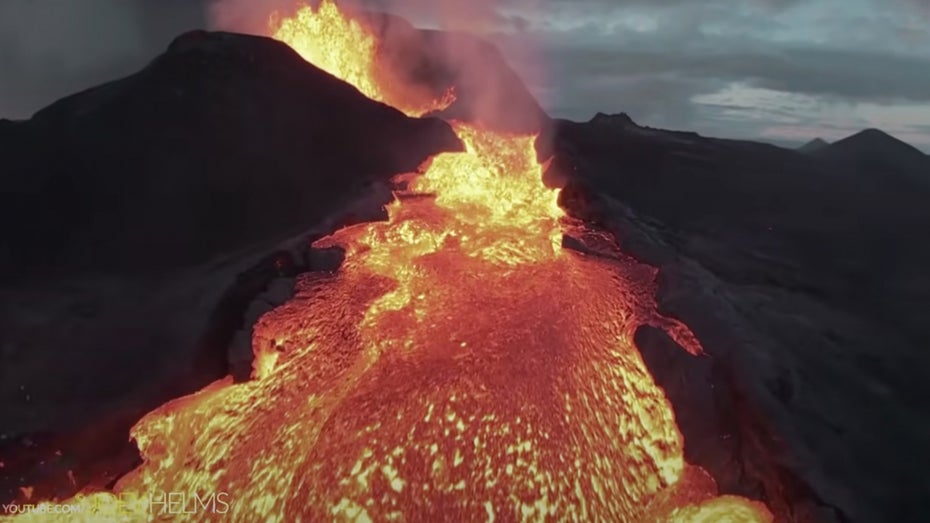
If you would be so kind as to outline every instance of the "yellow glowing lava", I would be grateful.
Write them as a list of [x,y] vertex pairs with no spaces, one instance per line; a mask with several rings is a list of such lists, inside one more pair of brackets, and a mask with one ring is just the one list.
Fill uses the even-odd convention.
[[301,8],[292,17],[272,21],[272,33],[274,38],[288,44],[309,62],[354,86],[371,99],[386,103],[411,116],[419,116],[446,108],[454,101],[454,93],[450,90],[437,97],[421,89],[410,86],[397,85],[398,79],[379,66],[379,42],[364,24],[342,12],[332,0],[323,0],[317,9],[308,5]]

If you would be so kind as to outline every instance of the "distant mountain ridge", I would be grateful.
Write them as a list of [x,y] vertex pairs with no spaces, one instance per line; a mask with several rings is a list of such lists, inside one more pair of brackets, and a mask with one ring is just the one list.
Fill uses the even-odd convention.
[[926,155],[915,147],[879,129],[869,128],[842,139],[830,145],[832,151],[862,151],[870,153],[901,154],[917,157],[925,157]]
[[831,144],[819,137],[817,137],[798,148],[798,152],[809,153],[813,153],[818,151],[829,146]]
[[851,172],[868,173],[878,177],[886,182],[893,180],[910,184],[916,183],[923,185],[930,184],[930,157],[915,147],[883,131],[876,129],[866,129],[813,152],[813,156],[841,167]]

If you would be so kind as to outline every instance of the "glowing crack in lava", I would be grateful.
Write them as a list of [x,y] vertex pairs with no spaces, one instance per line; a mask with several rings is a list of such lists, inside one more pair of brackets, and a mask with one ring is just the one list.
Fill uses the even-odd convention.
[[[653,300],[655,271],[619,254],[613,257],[587,256],[560,248],[562,228],[580,228],[556,205],[557,192],[544,187],[531,136],[504,135],[452,122],[467,151],[436,155],[416,173],[400,176],[388,221],[351,226],[315,243],[316,247],[342,246],[347,256],[337,273],[306,273],[298,279],[293,299],[262,317],[253,329],[253,380],[235,385],[229,378],[166,404],[145,416],[131,431],[145,462],[118,482],[113,491],[81,495],[72,500],[94,510],[64,518],[69,521],[143,521],[158,518],[147,499],[153,493],[228,494],[227,513],[191,509],[173,518],[179,521],[621,521],[741,522],[773,520],[763,505],[733,496],[717,497],[713,479],[683,461],[683,444],[669,403],[648,372],[631,338],[642,323],[661,327],[692,353],[701,349],[685,325],[657,314]],[[47,520],[49,515],[32,514],[16,518]]]

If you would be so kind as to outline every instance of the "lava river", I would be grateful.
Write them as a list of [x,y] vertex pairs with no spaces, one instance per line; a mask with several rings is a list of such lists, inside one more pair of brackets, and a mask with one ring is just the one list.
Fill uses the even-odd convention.
[[132,430],[146,463],[119,481],[113,493],[94,493],[81,501],[94,505],[89,522],[105,514],[128,522],[152,517],[151,492],[228,493],[228,513],[191,512],[178,520],[289,521],[504,521],[527,520],[622,521],[765,521],[770,518],[762,506],[732,497],[715,498],[712,480],[683,463],[681,439],[668,401],[652,380],[631,340],[635,328],[643,323],[664,327],[685,346],[700,350],[683,325],[657,315],[652,301],[654,270],[623,258],[590,257],[560,248],[561,228],[571,225],[556,204],[556,192],[544,188],[531,137],[498,136],[459,124],[457,130],[469,150],[435,156],[421,173],[402,177],[396,201],[389,207],[390,221],[349,227],[317,242],[317,247],[343,246],[347,259],[337,272],[304,274],[291,301],[265,315],[254,328],[255,379],[244,383],[218,382],[196,394],[170,402],[143,418]]
[[[315,247],[343,247],[346,259],[337,272],[307,273],[298,278],[293,299],[265,315],[254,325],[254,379],[240,384],[227,379],[149,412],[132,430],[145,462],[118,482],[113,491],[80,495],[75,499],[94,510],[68,516],[67,521],[143,521],[163,518],[181,521],[303,522],[332,521],[772,521],[763,505],[731,496],[717,497],[713,479],[683,460],[683,443],[669,403],[648,372],[632,340],[636,327],[645,324],[661,327],[692,353],[701,349],[686,327],[657,313],[653,299],[655,270],[623,256],[588,256],[560,247],[564,230],[584,227],[566,218],[556,202],[558,192],[544,187],[532,137],[501,134],[452,122],[467,151],[436,155],[417,172],[399,177],[388,221],[351,226],[316,242]],[[178,492],[201,496],[225,494],[223,512],[193,509],[174,516],[153,510],[152,496]],[[31,513],[16,520],[50,518]]]

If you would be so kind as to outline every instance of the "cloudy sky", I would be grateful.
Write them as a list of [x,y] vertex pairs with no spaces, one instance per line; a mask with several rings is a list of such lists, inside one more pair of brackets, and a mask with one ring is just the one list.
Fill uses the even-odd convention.
[[[831,141],[866,127],[878,127],[930,152],[930,0],[517,0],[445,2],[439,10],[437,2],[422,0],[367,0],[404,15],[423,25],[458,25],[485,32],[502,46],[552,115],[583,120],[598,112],[626,112],[639,122],[653,126],[697,131],[707,135],[759,139],[787,144],[821,136]],[[24,117],[62,95],[132,71],[159,52],[176,33],[188,28],[233,23],[195,0],[0,0],[0,117]],[[248,9],[223,12],[254,17],[257,1],[223,0],[228,5],[249,5]]]

